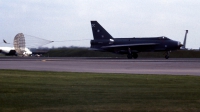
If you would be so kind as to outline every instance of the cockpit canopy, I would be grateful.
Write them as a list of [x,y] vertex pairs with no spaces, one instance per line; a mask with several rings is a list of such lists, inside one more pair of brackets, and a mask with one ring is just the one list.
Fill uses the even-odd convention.
[[164,36],[160,36],[162,37],[158,37],[159,39],[166,40],[170,40],[170,39]]

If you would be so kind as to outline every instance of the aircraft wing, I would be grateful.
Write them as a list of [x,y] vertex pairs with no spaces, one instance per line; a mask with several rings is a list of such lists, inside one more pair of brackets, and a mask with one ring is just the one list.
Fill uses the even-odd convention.
[[138,44],[127,44],[117,45],[103,46],[101,47],[104,48],[111,48],[124,47],[130,47],[143,46],[151,46],[158,45],[158,43],[140,43]]

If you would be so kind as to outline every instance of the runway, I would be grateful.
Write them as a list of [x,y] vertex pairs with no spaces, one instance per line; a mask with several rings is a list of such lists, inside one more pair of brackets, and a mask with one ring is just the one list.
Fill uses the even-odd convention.
[[169,60],[159,58],[157,59],[152,58],[148,59],[132,59],[108,58],[63,58],[37,57],[27,57],[23,58],[15,57],[0,57],[0,69],[14,69],[23,70],[44,71],[56,71],[77,72],[85,72],[106,73],[117,73],[138,74],[159,74],[180,75],[195,75],[200,76],[200,59],[187,59],[183,58],[181,59],[177,58],[173,58],[167,59]]

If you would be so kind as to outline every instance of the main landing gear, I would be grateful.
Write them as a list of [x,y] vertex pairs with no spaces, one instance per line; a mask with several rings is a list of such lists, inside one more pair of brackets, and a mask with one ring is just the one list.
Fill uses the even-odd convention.
[[128,48],[128,52],[127,57],[129,59],[133,59],[131,58],[137,59],[138,58],[138,54],[136,53],[132,53],[130,48]]
[[138,57],[138,54],[137,53],[133,53],[131,54],[127,54],[127,58],[130,59],[134,58],[135,59],[139,58]]

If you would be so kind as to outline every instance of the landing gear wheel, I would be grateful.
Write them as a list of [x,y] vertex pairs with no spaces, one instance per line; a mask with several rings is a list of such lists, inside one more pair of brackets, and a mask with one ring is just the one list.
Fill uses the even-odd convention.
[[169,57],[169,55],[165,55],[165,59],[168,59]]
[[132,55],[131,54],[127,54],[127,57],[128,59],[132,59]]
[[139,58],[138,57],[138,54],[136,53],[135,53],[131,56],[135,59]]
[[167,54],[165,55],[165,59],[168,59],[169,57],[169,55],[171,51],[167,51]]

